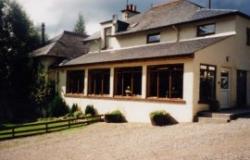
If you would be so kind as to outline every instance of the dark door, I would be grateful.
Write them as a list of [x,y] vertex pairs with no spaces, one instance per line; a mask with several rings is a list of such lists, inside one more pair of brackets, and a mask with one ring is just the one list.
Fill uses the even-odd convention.
[[244,106],[246,105],[247,101],[247,73],[246,71],[238,70],[237,73],[237,103],[239,107]]

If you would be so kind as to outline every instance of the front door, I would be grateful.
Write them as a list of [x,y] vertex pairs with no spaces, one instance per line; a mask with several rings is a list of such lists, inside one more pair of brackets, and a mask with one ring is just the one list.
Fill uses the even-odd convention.
[[221,76],[220,93],[221,97],[220,104],[221,108],[229,108],[230,106],[230,70],[228,69],[222,69],[221,72]]
[[237,103],[238,107],[241,107],[246,105],[247,101],[247,72],[242,70],[238,70],[237,73]]

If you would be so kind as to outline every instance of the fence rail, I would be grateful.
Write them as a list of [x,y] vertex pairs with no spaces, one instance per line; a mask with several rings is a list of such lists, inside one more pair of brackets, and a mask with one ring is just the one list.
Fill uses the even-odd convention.
[[67,129],[72,127],[76,127],[84,125],[87,125],[91,123],[99,122],[103,121],[103,115],[96,115],[98,116],[84,117],[78,118],[74,118],[63,120],[58,120],[49,122],[45,122],[30,124],[19,125],[11,127],[5,127],[4,130],[0,130],[0,140],[3,140],[17,138],[35,135],[39,134],[43,134],[53,132],[60,130]]

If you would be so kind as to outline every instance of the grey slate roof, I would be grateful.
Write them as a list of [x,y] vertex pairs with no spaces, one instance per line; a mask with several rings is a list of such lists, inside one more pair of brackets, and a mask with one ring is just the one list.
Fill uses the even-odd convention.
[[63,34],[60,35],[56,37],[49,41],[47,45],[32,52],[31,55],[33,57],[51,56],[58,57],[67,59],[71,59],[77,57],[78,57],[88,52],[88,46],[84,45],[83,42],[84,38],[86,38],[86,36],[84,36],[74,33],[66,31],[64,31]]
[[127,23],[130,23],[130,27],[126,31],[117,33],[116,35],[120,35],[137,32],[140,31],[144,31],[152,29],[159,28],[167,26],[174,25],[191,22],[206,19],[224,15],[225,15],[237,13],[239,12],[235,10],[209,9],[201,8],[201,7],[193,3],[186,0],[177,0],[175,1],[170,3],[166,3],[161,5],[156,6],[145,12],[134,16],[128,19]]
[[88,41],[95,40],[99,39],[101,36],[101,32],[99,31],[97,32],[96,32],[88,37],[84,39],[84,41]]
[[224,39],[230,37],[228,36],[221,36],[223,37],[218,37],[202,39],[173,43],[169,43],[153,45],[150,45],[139,47],[123,49],[119,50],[103,51],[100,53],[91,53],[84,55],[60,65],[61,66],[67,66],[82,65],[100,63],[116,62],[123,61],[140,60],[145,59],[160,58],[178,56],[188,56],[193,54],[198,51]]

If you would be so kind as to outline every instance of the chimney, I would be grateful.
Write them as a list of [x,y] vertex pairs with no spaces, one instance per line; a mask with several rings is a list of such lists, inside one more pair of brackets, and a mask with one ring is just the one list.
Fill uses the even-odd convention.
[[45,45],[45,23],[42,23],[41,28],[41,41],[42,45]]
[[139,14],[141,13],[137,11],[137,9],[136,5],[132,4],[127,4],[126,8],[120,12],[122,12],[122,18],[125,22],[127,20],[131,17],[135,15]]
[[208,6],[210,10],[212,6],[211,7],[212,3],[211,0],[209,0],[209,5]]

